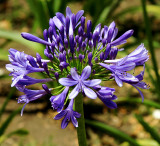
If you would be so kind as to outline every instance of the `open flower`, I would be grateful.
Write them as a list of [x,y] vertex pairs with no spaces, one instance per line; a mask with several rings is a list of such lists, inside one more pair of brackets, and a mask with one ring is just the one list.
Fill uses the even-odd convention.
[[55,96],[51,96],[50,100],[51,102],[51,104],[54,110],[55,109],[58,111],[56,112],[61,112],[64,106],[64,103],[66,98],[67,92],[68,94],[69,87],[65,87],[65,88],[61,94]]
[[[18,99],[18,103],[25,103],[21,111],[21,117],[23,115],[23,111],[26,105],[31,101],[37,100],[38,99],[47,94],[46,90],[37,90],[24,89],[23,91],[25,95],[21,95]],[[48,87],[44,84],[41,86],[45,89]]]
[[101,79],[85,80],[88,79],[91,73],[91,68],[90,66],[86,66],[83,70],[81,76],[79,76],[74,68],[71,68],[71,73],[70,71],[72,78],[63,78],[59,79],[59,83],[64,86],[72,86],[76,85],[75,87],[69,95],[70,100],[71,99],[75,98],[78,94],[79,92],[83,91],[87,97],[92,98],[90,99],[95,99],[97,96],[97,94],[91,89],[87,87],[93,87],[100,84],[101,83]]
[[112,77],[114,77],[116,82],[118,85],[118,86],[122,87],[123,86],[123,82],[136,83],[138,83],[139,79],[134,76],[128,73],[125,72],[128,71],[129,71],[135,68],[136,64],[133,62],[128,62],[126,63],[128,56],[127,56],[121,60],[120,59],[118,63],[117,61],[116,64],[110,64],[110,65],[102,63],[99,63],[100,65],[108,70],[110,70],[112,73]]
[[78,127],[78,123],[76,119],[76,118],[80,118],[81,114],[80,114],[77,112],[73,111],[73,107],[74,99],[71,99],[71,100],[68,106],[65,110],[62,111],[53,118],[56,120],[58,120],[62,118],[63,116],[64,118],[62,121],[61,127],[62,129],[66,128],[70,120],[71,120],[74,126],[77,127]]

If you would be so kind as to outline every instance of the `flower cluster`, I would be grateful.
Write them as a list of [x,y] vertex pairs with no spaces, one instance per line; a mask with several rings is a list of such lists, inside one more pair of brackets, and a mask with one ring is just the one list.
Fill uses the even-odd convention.
[[[76,118],[80,118],[81,114],[73,110],[74,100],[80,92],[85,96],[92,99],[98,98],[108,107],[113,109],[118,107],[114,100],[118,98],[114,94],[115,90],[114,88],[104,87],[100,85],[101,81],[106,81],[114,78],[119,87],[123,87],[123,82],[130,84],[138,90],[143,99],[144,99],[143,95],[139,88],[146,89],[150,88],[143,81],[144,69],[139,75],[135,76],[127,72],[138,66],[144,66],[145,70],[145,62],[149,59],[148,52],[142,44],[135,50],[127,56],[120,59],[116,59],[118,52],[124,50],[118,47],[119,45],[124,44],[128,38],[132,36],[134,30],[129,30],[119,37],[117,39],[118,29],[113,21],[109,26],[102,27],[99,23],[93,30],[92,23],[89,19],[87,22],[87,26],[85,26],[85,17],[83,16],[84,10],[78,11],[76,15],[72,13],[68,6],[66,9],[66,16],[58,12],[54,17],[49,20],[49,28],[44,30],[43,34],[44,36],[44,40],[31,34],[23,32],[22,37],[30,41],[36,42],[45,45],[44,54],[48,59],[44,59],[37,53],[35,58],[22,52],[20,52],[14,49],[9,49],[9,59],[11,63],[6,65],[7,70],[11,71],[10,75],[13,76],[12,81],[12,87],[15,86],[20,91],[25,93],[18,98],[18,103],[25,103],[21,113],[22,116],[24,108],[30,101],[36,100],[47,94],[50,95],[50,101],[52,106],[58,113],[55,117],[56,120],[63,118],[61,127],[65,129],[71,119],[74,126],[78,128],[78,123]],[[31,90],[27,88],[30,85],[36,84],[37,83],[47,83],[42,85],[43,90]],[[40,72],[44,78],[42,79],[36,79],[29,76],[29,73]],[[48,88],[49,82],[54,82],[55,88]],[[64,105],[68,103],[68,107],[64,110]]]

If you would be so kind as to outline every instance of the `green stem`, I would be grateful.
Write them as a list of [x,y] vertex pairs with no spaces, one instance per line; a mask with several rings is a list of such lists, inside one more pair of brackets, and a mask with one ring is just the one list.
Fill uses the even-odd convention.
[[75,98],[75,106],[76,112],[80,113],[81,115],[81,117],[77,119],[78,121],[77,133],[79,146],[87,146],[86,137],[85,122],[84,116],[83,105],[83,98],[82,94],[78,93],[80,94]]
[[146,32],[148,38],[148,42],[151,55],[151,58],[155,74],[157,79],[157,83],[156,85],[158,90],[157,91],[160,96],[160,89],[159,91],[160,87],[160,76],[158,72],[158,68],[156,59],[155,54],[154,48],[153,45],[152,34],[150,24],[150,20],[149,20],[146,8],[146,0],[141,0],[143,12],[145,24]]

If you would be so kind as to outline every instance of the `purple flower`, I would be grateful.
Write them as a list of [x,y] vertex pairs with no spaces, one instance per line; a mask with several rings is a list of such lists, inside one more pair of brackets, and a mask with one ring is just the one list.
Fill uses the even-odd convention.
[[139,79],[134,76],[126,72],[127,71],[129,71],[135,68],[136,64],[133,62],[128,62],[126,63],[128,56],[127,56],[118,62],[115,63],[117,64],[112,64],[108,65],[103,63],[99,63],[101,66],[106,68],[106,69],[111,71],[112,73],[112,77],[114,77],[116,82],[118,85],[118,86],[122,87],[123,83],[123,82],[132,83],[138,83]]
[[142,101],[144,101],[144,97],[143,94],[139,89],[139,88],[144,89],[149,89],[150,88],[149,85],[142,81],[143,79],[145,68],[145,64],[143,70],[139,75],[138,75],[135,77],[139,79],[139,82],[137,83],[130,83],[131,85],[137,89],[141,96],[142,97]]
[[79,76],[74,68],[71,68],[71,74],[72,78],[63,78],[59,79],[59,83],[64,86],[72,86],[76,85],[75,87],[69,95],[69,99],[71,99],[75,98],[78,94],[79,92],[83,91],[87,97],[92,98],[90,99],[95,99],[97,96],[97,94],[91,89],[87,87],[93,87],[101,83],[101,79],[85,80],[88,79],[91,73],[91,68],[90,66],[86,66],[83,70],[81,76]]
[[81,114],[80,114],[77,112],[73,111],[73,105],[74,99],[71,99],[71,100],[68,106],[65,110],[62,111],[53,118],[56,120],[58,120],[62,118],[63,117],[65,118],[62,120],[61,127],[62,129],[66,128],[70,120],[71,120],[74,126],[77,127],[78,127],[78,123],[76,119],[76,118],[80,118]]
[[[30,73],[37,72],[43,72],[44,70],[43,68],[39,68],[37,64],[35,62],[36,62],[34,59],[34,62],[32,61],[34,63],[30,63],[27,59],[28,55],[23,52],[20,52],[14,49],[10,49],[9,52],[10,52],[9,59],[11,63],[12,64],[7,64],[6,67],[7,70],[11,71],[10,75],[14,76],[13,77],[13,81],[11,86],[13,87],[16,83],[26,75]],[[35,64],[35,66],[32,65]]]
[[114,88],[104,87],[98,85],[98,87],[97,85],[94,89],[98,91],[96,92],[99,99],[108,107],[112,109],[117,108],[117,104],[116,103],[111,100],[113,100],[117,99],[117,96],[112,94],[116,91],[115,90]]
[[[144,44],[142,44],[138,46],[134,51],[130,53],[126,59],[127,60],[124,62],[128,63],[133,62],[137,65],[135,66],[144,65],[145,62],[148,61],[149,57],[148,52],[144,46]],[[124,56],[124,58],[112,60],[106,60],[103,62],[107,63],[110,63],[115,64],[119,62],[125,58]]]
[[63,108],[67,93],[68,93],[69,87],[65,87],[65,88],[61,94],[55,96],[51,96],[50,100],[52,105],[53,109],[56,109],[58,111],[56,112],[61,112]]
[[[43,83],[53,81],[53,80],[49,78],[45,79],[36,79],[28,76],[24,76],[23,78],[18,81],[15,85],[17,87],[21,87],[23,90],[25,87],[26,86],[32,85],[38,83]],[[14,76],[13,79],[14,81]]]
[[25,103],[21,111],[21,117],[23,115],[23,111],[26,105],[27,104],[31,101],[37,100],[37,99],[42,97],[43,96],[47,94],[48,93],[44,90],[36,90],[24,89],[23,91],[25,95],[21,95],[18,99],[18,103]]

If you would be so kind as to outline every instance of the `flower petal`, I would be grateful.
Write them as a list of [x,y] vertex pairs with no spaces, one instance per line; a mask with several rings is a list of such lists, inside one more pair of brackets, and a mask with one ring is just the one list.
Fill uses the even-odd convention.
[[81,76],[82,81],[83,80],[88,79],[91,73],[91,67],[90,66],[86,66],[83,70]]
[[142,98],[142,103],[144,100],[144,96],[142,92],[135,86],[132,84],[131,85],[137,89],[140,94]]
[[113,109],[117,108],[117,104],[114,102],[110,100],[107,101],[106,99],[106,103],[104,100],[103,102],[106,106],[112,109]]
[[80,91],[80,85],[78,83],[69,95],[69,99],[72,99],[76,97]]
[[79,76],[74,68],[71,68],[70,72],[73,79],[75,80],[79,80]]
[[119,87],[122,87],[123,86],[123,82],[122,81],[119,77],[115,75],[115,80]]
[[74,126],[77,127],[78,127],[78,123],[75,117],[73,116],[71,116],[71,120]]
[[77,82],[79,81],[72,80],[74,79],[66,78],[61,78],[60,80],[59,78],[59,83],[64,86],[73,86],[79,83]]
[[80,118],[81,116],[81,114],[75,111],[73,111],[73,116],[77,117],[75,118]]
[[83,81],[83,82],[86,86],[93,87],[100,84],[101,82],[101,80],[99,79],[92,79],[94,80]]
[[62,120],[61,127],[63,129],[65,129],[67,126],[69,122],[67,118],[66,117]]
[[97,94],[91,89],[85,86],[83,89],[86,96],[92,99],[96,99],[97,98]]
[[53,118],[56,120],[58,120],[65,116],[65,115],[67,112],[68,111],[64,110],[58,114]]

